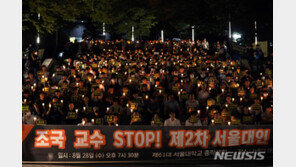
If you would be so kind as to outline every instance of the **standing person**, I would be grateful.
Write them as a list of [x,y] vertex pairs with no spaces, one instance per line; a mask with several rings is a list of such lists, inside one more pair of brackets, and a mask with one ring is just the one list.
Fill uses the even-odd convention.
[[170,112],[170,119],[169,117],[166,121],[165,119],[164,126],[181,126],[180,120],[176,118],[175,117],[175,113],[174,112]]
[[170,94],[172,95],[169,95],[169,99],[166,103],[165,101],[164,108],[164,114],[166,117],[167,113],[171,113],[172,112],[174,113],[179,112],[181,115],[180,110],[181,112],[180,107],[180,106],[178,102],[174,99],[174,95]]

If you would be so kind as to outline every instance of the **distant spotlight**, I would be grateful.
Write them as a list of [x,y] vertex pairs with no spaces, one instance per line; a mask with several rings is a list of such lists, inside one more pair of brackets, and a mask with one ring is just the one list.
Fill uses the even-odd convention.
[[240,39],[242,36],[240,33],[233,33],[233,35],[232,36],[234,40]]
[[59,55],[60,59],[61,57],[62,59],[64,52],[60,52]]
[[38,45],[40,42],[40,38],[38,34],[37,39],[36,41]]

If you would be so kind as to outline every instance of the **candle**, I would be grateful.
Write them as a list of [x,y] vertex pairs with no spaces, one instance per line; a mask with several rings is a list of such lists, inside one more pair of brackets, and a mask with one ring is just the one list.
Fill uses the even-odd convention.
[[212,122],[213,125],[214,123],[214,119],[213,118],[211,122]]
[[25,104],[27,100],[28,99],[24,99]]
[[34,117],[34,122],[36,122],[37,118],[38,117]]
[[42,78],[44,78],[44,75],[42,75]]
[[76,86],[80,85],[78,84],[80,83],[76,83]]
[[49,108],[51,108],[51,103],[49,103]]
[[129,104],[127,102],[126,107],[129,107]]
[[242,101],[243,100],[241,96],[240,101]]
[[82,98],[84,98],[84,95],[82,95]]
[[181,80],[181,83],[183,83],[183,80]]
[[224,89],[221,89],[222,93],[224,93]]
[[55,74],[53,74],[52,77],[55,77]]
[[45,103],[42,103],[42,106],[45,106]]
[[77,115],[78,112],[78,109],[75,110]]
[[261,96],[261,100],[263,100],[263,96]]
[[200,87],[200,83],[198,83],[198,87]]
[[179,96],[181,94],[179,90],[178,93]]
[[225,104],[225,107],[228,107],[228,104]]
[[208,111],[209,107],[209,106],[207,106],[206,108]]
[[236,98],[232,98],[232,101],[236,100],[234,99]]
[[49,79],[46,77],[45,80],[46,81]]
[[229,127],[231,124],[231,122],[229,120],[228,123]]
[[76,75],[74,75],[74,78],[76,78]]
[[63,103],[63,100],[61,100],[61,103]]
[[155,84],[156,89],[157,88],[157,84]]
[[250,110],[251,110],[251,107],[247,108]]
[[148,99],[148,95],[147,94],[145,98]]
[[133,111],[133,109],[129,109],[131,110],[132,113]]
[[94,119],[91,119],[91,122],[94,123]]
[[36,83],[34,83],[33,86],[36,87]]
[[86,109],[86,107],[83,107],[84,112]]
[[89,79],[89,82],[91,82],[91,79]]
[[129,83],[130,82],[133,80],[129,79]]
[[35,89],[33,88],[35,87],[31,86],[31,90]]
[[202,111],[198,110],[198,114],[200,114],[200,112]]
[[159,94],[163,93],[162,92],[162,90],[159,90]]
[[127,93],[123,93],[123,96],[127,95],[125,94]]
[[107,107],[107,111],[111,110],[109,109],[111,108]]

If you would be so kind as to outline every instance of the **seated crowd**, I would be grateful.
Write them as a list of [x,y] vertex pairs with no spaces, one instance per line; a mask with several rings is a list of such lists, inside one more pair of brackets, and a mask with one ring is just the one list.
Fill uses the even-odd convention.
[[[262,61],[259,68],[253,69],[246,66],[238,59],[234,59],[228,54],[226,46],[217,42],[211,48],[206,40],[193,42],[189,41],[147,41],[133,42],[121,40],[103,42],[97,40],[80,42],[76,52],[70,52],[73,44],[66,44],[65,58],[50,70],[45,66],[35,66],[30,69],[27,76],[23,78],[23,89],[22,104],[23,124],[94,125],[145,125],[168,126],[239,125],[262,124],[273,124],[273,111],[272,64]],[[258,48],[251,53],[254,58],[262,56],[262,51]],[[34,59],[35,51],[28,54]]]

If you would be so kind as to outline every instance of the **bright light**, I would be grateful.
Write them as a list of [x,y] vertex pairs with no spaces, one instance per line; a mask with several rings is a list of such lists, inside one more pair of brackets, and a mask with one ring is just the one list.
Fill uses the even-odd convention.
[[134,26],[132,26],[132,36],[131,41],[135,42],[134,41]]
[[36,41],[38,45],[40,42],[40,38],[38,34],[37,39]]
[[194,43],[195,38],[194,40],[194,26],[192,26],[192,40]]
[[240,33],[233,33],[233,35],[232,36],[234,40],[240,39],[242,36]]
[[106,35],[105,28],[105,23],[103,23],[103,34],[101,35],[105,36]]
[[65,52],[60,52],[59,55],[59,57],[63,58],[61,57],[63,57],[63,53]]
[[161,30],[161,42],[164,42],[164,32],[165,31]]

